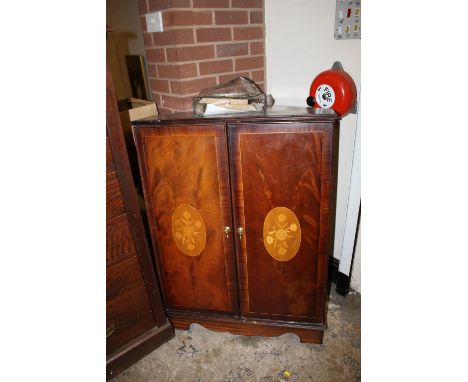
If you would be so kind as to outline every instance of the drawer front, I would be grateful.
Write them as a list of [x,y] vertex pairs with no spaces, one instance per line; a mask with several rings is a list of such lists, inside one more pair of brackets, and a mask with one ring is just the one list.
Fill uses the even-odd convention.
[[121,192],[120,186],[117,174],[116,172],[111,172],[106,175],[106,218],[107,222],[125,213],[125,207]]
[[153,328],[156,324],[148,297],[146,288],[141,273],[137,257],[135,256],[111,265],[107,267],[106,278],[107,315],[106,319],[107,325],[106,335],[107,351],[108,354],[114,351],[140,335]]
[[120,260],[124,258],[131,257],[136,255],[136,249],[133,237],[131,233],[129,223],[127,218],[127,214],[123,214],[109,222],[106,226],[106,263],[109,264]]
[[110,354],[120,347],[125,345],[138,336],[155,327],[156,325],[148,299],[144,285],[142,285],[108,302],[106,306],[107,317],[106,320],[106,348],[107,354]]
[[115,171],[115,165],[114,161],[110,144],[110,140],[107,136],[106,139],[106,173],[109,173]]
[[118,297],[145,284],[144,283],[139,265],[137,255],[107,266],[106,273],[106,301],[109,302],[118,298]]
[[323,323],[324,312],[328,248],[329,222],[329,200],[331,165],[331,143],[332,125],[318,124],[292,123],[285,124],[229,125],[235,226],[245,229],[242,237],[237,236],[238,257],[240,261],[241,306],[242,316]]
[[159,248],[157,259],[167,307],[176,310],[189,310],[238,314],[238,300],[236,278],[235,256],[232,231],[228,236],[224,232],[225,226],[232,227],[232,217],[229,190],[229,180],[225,129],[223,124],[210,126],[176,126],[152,128],[137,128],[136,139],[145,196],[154,245]]
[[173,332],[167,324],[167,319],[160,295],[157,281],[155,276],[138,203],[138,199],[131,173],[114,90],[108,66],[106,72],[106,220],[106,262],[107,266],[106,283],[107,300],[106,309],[107,317],[106,340],[106,360],[107,378],[112,378],[161,344],[167,341]]

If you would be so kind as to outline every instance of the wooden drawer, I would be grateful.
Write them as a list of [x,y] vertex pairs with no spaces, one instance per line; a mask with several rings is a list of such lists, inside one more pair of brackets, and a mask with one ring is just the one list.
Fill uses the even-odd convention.
[[145,286],[142,285],[107,303],[106,337],[107,353],[110,353],[142,334],[154,327],[156,324],[147,296]]
[[151,258],[138,203],[138,198],[134,184],[117,107],[117,103],[109,70],[107,66],[106,77],[106,243],[107,247],[106,256],[107,271],[106,278],[107,317],[106,344],[106,372],[108,380],[114,377],[135,362],[174,336],[173,328],[168,324]]
[[125,207],[121,193],[118,177],[116,172],[106,174],[106,218],[107,222],[125,213]]
[[107,305],[107,328],[106,332],[107,348],[107,352],[110,353],[134,338],[155,326],[156,324],[147,295],[146,287],[142,278],[137,256],[124,260],[107,267],[106,283]]
[[110,141],[108,137],[106,137],[106,173],[109,173],[115,171],[115,165],[114,161],[110,144]]
[[106,275],[106,301],[108,302],[115,299],[124,294],[144,284],[141,273],[137,256],[136,255],[132,257],[107,266]]
[[127,217],[127,213],[116,218],[106,225],[106,261],[108,265],[124,258],[127,258],[136,255],[136,250],[134,240],[132,235],[130,229]]

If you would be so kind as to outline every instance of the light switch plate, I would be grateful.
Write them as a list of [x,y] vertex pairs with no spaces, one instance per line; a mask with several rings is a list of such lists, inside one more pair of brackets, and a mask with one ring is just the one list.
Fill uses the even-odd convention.
[[361,39],[361,0],[336,0],[335,22],[334,31],[334,36],[336,40],[351,39]]
[[161,11],[157,11],[159,12],[150,13],[145,15],[146,17],[147,32],[162,32],[163,30],[163,26],[162,15]]

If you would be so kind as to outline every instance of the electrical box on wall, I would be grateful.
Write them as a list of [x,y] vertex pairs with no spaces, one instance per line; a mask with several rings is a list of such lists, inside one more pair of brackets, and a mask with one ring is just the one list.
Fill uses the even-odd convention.
[[361,0],[336,0],[335,22],[334,31],[334,36],[336,40],[345,39],[361,39]]
[[148,32],[162,32],[163,30],[163,24],[161,11],[157,11],[159,12],[150,13],[145,15],[146,17],[146,23]]

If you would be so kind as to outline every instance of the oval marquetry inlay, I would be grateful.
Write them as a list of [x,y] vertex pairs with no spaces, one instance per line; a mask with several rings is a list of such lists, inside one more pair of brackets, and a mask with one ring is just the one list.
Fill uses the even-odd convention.
[[185,254],[189,256],[199,256],[205,247],[206,241],[206,228],[202,217],[196,209],[189,205],[181,205],[175,209],[172,216],[172,231],[175,242],[178,248]]
[[295,214],[289,209],[285,207],[276,207],[269,212],[264,220],[263,233],[264,245],[270,255],[275,259],[279,261],[289,261],[296,255],[299,249],[301,241],[301,231],[299,222]]

